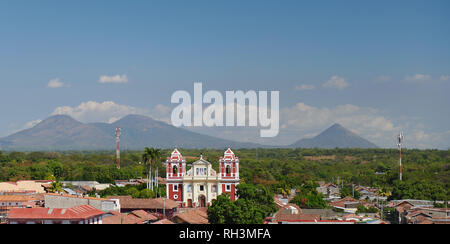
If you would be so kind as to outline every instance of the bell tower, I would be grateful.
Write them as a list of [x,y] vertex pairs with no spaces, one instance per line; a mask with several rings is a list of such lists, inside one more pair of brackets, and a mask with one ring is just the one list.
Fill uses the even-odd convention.
[[183,178],[185,174],[186,166],[186,161],[179,151],[175,148],[170,157],[167,158],[165,163],[166,167],[166,178],[167,182],[166,187],[167,198],[176,201],[182,201],[183,197]]
[[219,173],[221,188],[221,192],[229,194],[232,200],[236,200],[236,188],[239,183],[239,160],[230,148],[229,148],[224,152],[224,156],[219,159]]

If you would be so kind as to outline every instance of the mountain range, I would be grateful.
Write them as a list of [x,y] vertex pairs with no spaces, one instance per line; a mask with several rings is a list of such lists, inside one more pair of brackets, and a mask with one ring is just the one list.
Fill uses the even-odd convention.
[[[48,151],[81,150],[108,150],[115,149],[115,129],[118,125],[121,129],[121,148],[125,150],[141,150],[145,147],[170,148],[176,147],[183,148],[218,148],[222,149],[227,147],[238,148],[274,147],[254,143],[240,142],[218,138],[175,127],[166,123],[141,115],[129,115],[113,123],[82,123],[66,115],[55,115],[44,120],[30,129],[23,130],[6,137],[0,139],[0,149],[4,150],[29,151],[43,150]],[[339,125],[335,124],[314,138],[300,140],[291,145],[282,147],[328,148],[343,147],[371,148],[377,146]]]

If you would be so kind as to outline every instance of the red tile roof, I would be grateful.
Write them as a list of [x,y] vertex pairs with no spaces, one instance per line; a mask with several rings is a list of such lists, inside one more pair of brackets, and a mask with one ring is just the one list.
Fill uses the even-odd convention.
[[17,208],[11,209],[9,213],[7,218],[10,219],[48,220],[56,220],[54,219],[63,220],[82,220],[97,216],[103,215],[105,213],[91,206],[87,205],[83,205],[75,207],[66,209],[56,208],[52,209],[48,208]]
[[112,211],[111,213],[110,211],[111,216],[104,217],[102,221],[102,224],[142,224],[143,222],[143,220],[133,215],[129,215],[122,213],[120,213],[116,211]]
[[207,212],[207,208],[199,208],[197,209],[193,209],[186,212],[180,213],[171,218],[173,219],[172,220],[179,223],[198,224],[209,224]]
[[152,223],[155,224],[174,224],[174,223],[167,219],[164,219],[160,220],[156,222]]
[[158,220],[158,218],[154,215],[143,210],[135,210],[130,213],[129,214],[129,215],[133,215],[138,218],[142,220],[143,221],[148,221],[146,220],[153,221]]
[[0,195],[0,202],[23,202],[34,201],[35,199],[31,197],[27,196],[19,195]]

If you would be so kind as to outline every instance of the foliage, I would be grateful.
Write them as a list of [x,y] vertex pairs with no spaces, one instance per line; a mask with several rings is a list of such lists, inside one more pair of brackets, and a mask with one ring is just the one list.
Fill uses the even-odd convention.
[[319,185],[311,181],[308,182],[304,183],[298,190],[297,188],[297,193],[296,195],[290,202],[295,204],[301,208],[316,209],[323,209],[327,207],[327,204],[325,200],[322,199],[326,197],[324,195],[318,192],[317,193],[316,187]]
[[411,182],[399,181],[395,181],[392,192],[392,194],[388,199],[427,199],[436,201],[437,200],[448,200],[448,193],[449,195],[448,189],[443,188],[442,185],[434,183],[423,181]]
[[348,196],[353,197],[355,199],[359,199],[361,197],[361,193],[359,191],[355,190],[353,192],[353,186],[351,185],[345,185],[344,187],[340,188],[340,194],[341,198],[344,198]]
[[377,213],[379,210],[376,208],[371,206],[367,208],[363,205],[358,205],[356,214],[363,213]]
[[112,196],[131,196],[134,198],[149,198],[162,197],[166,196],[165,193],[165,189],[164,187],[160,187],[153,190],[149,189],[146,189],[146,184],[142,184],[135,186],[131,185],[123,186],[125,187],[114,186],[114,185],[110,187],[100,191],[98,193],[101,197]]
[[276,211],[277,208],[273,200],[273,194],[266,187],[247,184],[240,184],[237,191],[239,199],[233,202],[226,193],[219,196],[212,204],[208,209],[208,219],[211,224],[262,224],[265,217]]
[[[398,152],[394,149],[293,149],[286,148],[279,149],[233,149],[240,160],[240,171],[241,183],[257,185],[262,185],[274,193],[288,195],[292,188],[299,189],[305,181],[323,181],[335,183],[337,178],[344,182],[344,194],[351,195],[351,184],[377,187],[383,189],[387,196],[392,191],[390,199],[411,198],[419,198],[431,200],[439,200],[450,199],[450,161],[450,150],[431,150],[403,149],[403,182],[398,184]],[[55,177],[59,181],[86,180],[93,180],[103,183],[114,183],[114,180],[125,180],[147,176],[149,158],[142,164],[138,164],[143,158],[143,151],[122,151],[121,158],[121,169],[116,169],[114,150],[107,152],[103,151],[97,152],[4,152],[0,154],[0,181],[13,181],[30,179],[39,180]],[[184,156],[192,156],[187,158],[188,164],[193,162],[200,154],[211,162],[214,169],[218,170],[218,158],[223,155],[223,150],[207,149],[180,149]],[[156,157],[152,163],[152,172],[158,167],[160,176],[164,176],[165,171],[160,158]],[[161,159],[169,155],[172,149],[164,149],[159,151]]]
[[59,182],[55,181],[57,182],[52,182],[50,188],[47,190],[52,193],[56,193],[63,192],[63,184]]

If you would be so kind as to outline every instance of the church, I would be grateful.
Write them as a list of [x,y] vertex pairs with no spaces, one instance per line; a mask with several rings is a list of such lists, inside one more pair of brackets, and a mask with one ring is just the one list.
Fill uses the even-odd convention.
[[213,169],[211,163],[205,160],[200,155],[200,159],[189,165],[190,169],[186,171],[186,160],[176,148],[166,160],[166,190],[167,198],[178,202],[183,207],[205,207],[210,206],[213,200],[223,193],[227,193],[233,201],[237,199],[236,192],[236,188],[239,183],[239,160],[229,147],[224,153],[224,156],[219,158],[219,174]]

